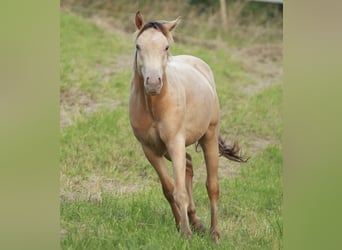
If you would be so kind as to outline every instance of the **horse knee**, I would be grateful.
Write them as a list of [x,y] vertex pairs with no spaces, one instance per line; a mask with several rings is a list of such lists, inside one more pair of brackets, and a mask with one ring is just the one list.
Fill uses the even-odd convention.
[[183,207],[185,207],[183,206],[188,207],[189,203],[189,199],[187,191],[185,190],[179,191],[181,190],[175,190],[173,196],[174,201],[175,201],[179,208]]
[[218,199],[219,195],[219,186],[217,182],[215,183],[209,183],[207,180],[206,184],[207,192],[210,199]]

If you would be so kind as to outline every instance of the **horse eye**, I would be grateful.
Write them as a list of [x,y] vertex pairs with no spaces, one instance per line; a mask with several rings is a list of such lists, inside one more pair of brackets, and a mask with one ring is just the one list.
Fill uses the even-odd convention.
[[165,51],[168,51],[169,47],[170,46],[166,46]]
[[136,45],[136,49],[139,50],[140,50],[140,47],[137,43]]

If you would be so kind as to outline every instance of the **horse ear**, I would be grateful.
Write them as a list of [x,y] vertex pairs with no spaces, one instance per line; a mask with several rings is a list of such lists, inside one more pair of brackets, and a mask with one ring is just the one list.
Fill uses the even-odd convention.
[[140,12],[141,11],[137,11],[135,17],[135,24],[136,26],[139,30],[143,27],[144,23],[143,17]]
[[178,17],[178,18],[172,21],[165,23],[164,24],[164,25],[169,32],[170,32],[180,23],[181,19],[181,17]]

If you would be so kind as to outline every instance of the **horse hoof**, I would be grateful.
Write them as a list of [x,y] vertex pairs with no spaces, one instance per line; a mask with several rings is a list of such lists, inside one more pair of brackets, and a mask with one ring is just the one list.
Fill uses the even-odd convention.
[[190,232],[182,232],[181,234],[182,238],[186,238],[190,243],[192,238],[192,233]]
[[199,234],[202,235],[205,233],[206,229],[205,225],[201,222],[202,223],[200,223],[196,225],[194,225],[194,231]]
[[220,239],[220,233],[217,231],[215,231],[211,233],[211,236],[212,240],[216,243],[218,243]]

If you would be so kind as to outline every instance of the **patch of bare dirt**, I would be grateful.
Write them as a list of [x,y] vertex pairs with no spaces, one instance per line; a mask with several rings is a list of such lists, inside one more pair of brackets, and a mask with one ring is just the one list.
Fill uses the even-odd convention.
[[[121,23],[119,23],[112,17],[106,16],[93,16],[91,19],[98,27],[110,33],[113,33],[121,35],[119,36],[130,37],[131,35],[132,39],[134,37],[127,32],[125,30]],[[133,27],[133,22],[132,25]]]
[[234,54],[240,61],[247,72],[254,73],[258,75],[258,76],[272,78],[276,77],[282,74],[282,66],[281,66],[283,55],[282,51],[282,47],[274,45],[259,45],[257,46],[251,47],[239,50],[234,53]]
[[248,94],[254,94],[261,91],[266,88],[279,83],[279,79],[282,77],[283,73],[282,61],[283,57],[282,46],[278,45],[258,45],[238,50],[232,52],[234,57],[240,62],[250,78],[253,84],[249,84],[243,87],[243,91]]
[[252,156],[257,154],[258,153],[262,151],[270,145],[274,144],[278,144],[282,143],[280,141],[268,138],[264,138],[256,137],[257,138],[253,138],[249,143],[249,151],[252,155]]
[[109,108],[113,110],[122,103],[116,100],[109,100],[97,101],[93,99],[89,96],[82,92],[83,91],[78,90],[70,89],[72,90],[63,91],[60,96],[60,128],[64,128],[72,124],[85,114],[86,115],[90,115],[100,108],[105,107]]
[[106,65],[99,64],[96,66],[96,70],[102,77],[102,82],[108,82],[112,77],[115,73],[126,71],[129,69],[133,69],[133,54],[129,53],[131,54],[120,54],[119,56],[115,57],[115,62],[111,63],[112,64]]
[[84,180],[81,176],[69,177],[65,175],[61,175],[60,179],[61,187],[60,199],[64,202],[67,201],[83,201],[102,202],[102,194],[107,193],[115,195],[123,195],[123,194],[141,191],[146,185],[133,183],[129,184],[118,183],[118,182],[114,180],[104,176],[93,175]]
[[226,47],[224,43],[224,42],[217,40],[201,40],[194,38],[190,36],[186,37],[182,36],[178,36],[176,33],[173,38],[176,43],[180,43],[191,46],[192,45],[204,47],[208,49],[216,49],[221,48],[225,49]]

